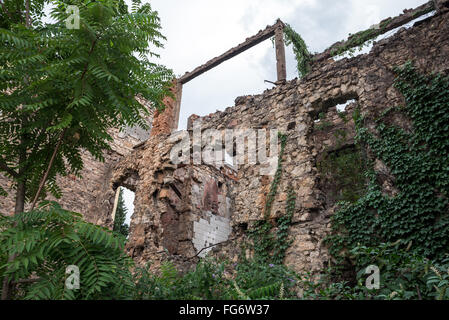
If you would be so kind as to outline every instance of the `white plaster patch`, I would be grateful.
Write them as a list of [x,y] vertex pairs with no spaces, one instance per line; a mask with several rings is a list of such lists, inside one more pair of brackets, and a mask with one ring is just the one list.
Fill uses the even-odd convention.
[[208,248],[209,246],[223,242],[228,240],[231,230],[230,223],[230,219],[214,215],[208,212],[207,215],[210,221],[210,222],[204,219],[200,219],[199,222],[194,221],[194,231],[193,244],[196,250],[199,251],[204,248],[207,248],[203,250],[198,256],[203,257],[213,248]]

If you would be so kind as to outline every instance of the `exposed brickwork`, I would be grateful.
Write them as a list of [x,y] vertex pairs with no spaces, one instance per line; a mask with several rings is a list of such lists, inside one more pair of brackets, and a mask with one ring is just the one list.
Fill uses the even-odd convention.
[[[153,267],[157,267],[161,261],[167,258],[165,249],[173,257],[178,257],[188,265],[196,259],[185,260],[195,256],[197,251],[192,241],[194,238],[203,239],[207,237],[194,231],[194,222],[199,223],[203,220],[211,222],[211,216],[220,217],[222,221],[229,220],[232,211],[229,193],[233,186],[217,168],[204,165],[199,166],[187,165],[173,165],[170,161],[170,150],[177,141],[168,139],[168,135],[162,134],[151,138],[142,146],[136,150],[115,166],[108,185],[111,191],[122,184],[135,191],[136,197],[134,202],[135,208],[130,227],[130,235],[128,247],[129,254],[140,263],[152,261]],[[111,192],[108,199],[112,201],[114,192]],[[135,178],[129,179],[130,175]]]
[[163,134],[168,134],[172,132],[177,127],[177,123],[175,123],[177,119],[177,109],[179,106],[176,99],[180,99],[180,94],[177,90],[183,90],[178,85],[176,80],[174,80],[171,89],[170,89],[174,97],[165,97],[163,101],[165,109],[161,111],[156,110],[154,117],[153,126],[151,136],[157,136]]

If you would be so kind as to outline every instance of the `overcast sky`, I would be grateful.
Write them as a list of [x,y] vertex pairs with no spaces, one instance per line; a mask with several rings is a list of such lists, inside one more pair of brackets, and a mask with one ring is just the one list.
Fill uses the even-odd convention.
[[[363,30],[385,18],[397,15],[407,8],[413,8],[427,2],[426,0],[261,0],[229,0],[225,1],[211,0],[150,0],[153,9],[158,11],[162,22],[163,34],[168,38],[164,49],[160,51],[161,57],[160,62],[173,70],[178,77],[233,47],[267,26],[273,24],[279,18],[288,23],[303,37],[311,52],[321,52],[335,42],[347,38],[348,34]],[[272,87],[263,80],[276,81],[275,53],[272,42],[268,40],[215,68],[184,85],[181,109],[179,128],[185,130],[187,119],[191,114],[206,115],[233,105],[237,96],[262,93],[265,89]],[[292,79],[297,76],[294,57],[291,48],[287,48],[287,78]]]

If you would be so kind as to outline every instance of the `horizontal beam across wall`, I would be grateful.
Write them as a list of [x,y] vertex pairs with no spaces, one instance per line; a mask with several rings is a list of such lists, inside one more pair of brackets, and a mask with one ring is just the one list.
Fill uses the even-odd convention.
[[277,28],[284,28],[284,24],[279,18],[274,25],[268,27],[264,30],[259,31],[257,34],[247,39],[242,43],[219,56],[198,67],[191,72],[188,72],[184,75],[178,79],[180,84],[184,84],[204,73],[224,62],[247,50],[260,43],[274,36]]
[[334,55],[343,49],[346,51],[352,48],[360,46],[360,41],[356,41],[361,35],[368,34],[367,38],[362,40],[367,41],[385,33],[408,23],[436,9],[435,1],[430,1],[414,9],[406,10],[400,15],[393,18],[388,18],[381,21],[378,25],[367,30],[362,31],[350,36],[347,41],[341,41],[334,44],[323,52],[314,56],[316,62],[329,59]]

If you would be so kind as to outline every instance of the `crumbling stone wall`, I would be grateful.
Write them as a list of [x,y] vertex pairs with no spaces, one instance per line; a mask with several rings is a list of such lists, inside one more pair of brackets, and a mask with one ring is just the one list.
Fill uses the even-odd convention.
[[[301,79],[295,79],[259,95],[239,97],[233,107],[201,118],[203,129],[275,129],[287,134],[283,173],[270,218],[275,219],[285,214],[288,187],[293,187],[297,196],[293,224],[290,229],[290,236],[293,241],[284,262],[299,271],[318,271],[328,264],[330,258],[323,240],[330,229],[330,218],[335,209],[335,202],[328,199],[320,181],[321,177],[317,169],[317,161],[323,153],[350,147],[354,144],[354,125],[351,114],[357,106],[368,119],[373,119],[388,107],[403,103],[403,99],[393,87],[394,73],[392,68],[412,59],[423,72],[449,72],[449,34],[448,13],[443,13],[420,22],[410,29],[403,29],[391,37],[376,43],[370,53],[349,59],[320,61],[314,65],[310,74]],[[260,165],[243,165],[238,167],[235,178],[210,166],[202,165],[173,165],[169,160],[170,147],[168,135],[155,135],[115,169],[112,181],[119,181],[124,172],[131,170],[139,173],[140,180],[136,188],[135,214],[132,219],[131,235],[128,247],[133,257],[139,262],[151,261],[156,264],[164,259],[171,258],[183,265],[193,262],[201,247],[206,248],[215,239],[216,243],[228,240],[212,249],[214,254],[222,255],[235,261],[241,250],[241,244],[247,239],[246,231],[256,221],[262,219],[267,196],[273,177],[260,175]],[[216,185],[208,186],[209,181],[221,182],[226,188],[221,193],[231,204],[224,209],[230,228],[215,221],[222,221],[223,213],[211,212],[203,197],[207,190],[217,193]],[[349,100],[356,100],[344,113],[344,120],[337,114],[336,106]],[[221,237],[210,237],[208,243],[203,233],[212,232],[218,225]],[[343,140],[335,133],[346,131]],[[189,130],[197,116],[193,116],[189,122]],[[329,123],[324,131],[320,127],[320,123]],[[391,119],[401,124],[405,119]]]
[[[423,72],[437,72],[449,73],[449,13],[443,8],[439,14],[418,23],[411,29],[402,29],[392,37],[376,43],[370,53],[338,61],[322,59],[316,62],[307,76],[301,79],[295,79],[258,95],[237,98],[234,106],[202,118],[202,129],[275,129],[287,135],[282,176],[271,213],[271,219],[276,219],[285,214],[288,187],[292,187],[296,195],[295,211],[289,233],[293,243],[287,252],[285,263],[300,271],[318,271],[328,264],[330,258],[323,240],[330,230],[330,219],[335,209],[335,199],[329,197],[328,186],[324,184],[317,165],[325,152],[335,152],[353,146],[355,130],[351,114],[357,107],[366,117],[368,126],[386,108],[404,103],[403,99],[393,87],[394,73],[392,68],[412,59]],[[115,141],[117,147],[107,155],[105,165],[87,160],[82,182],[66,179],[62,185],[64,190],[63,205],[70,209],[83,212],[89,220],[107,226],[112,226],[112,210],[116,187],[124,186],[136,192],[135,210],[131,220],[130,233],[127,250],[139,265],[151,261],[154,268],[167,259],[173,260],[182,268],[186,268],[206,254],[222,255],[234,261],[241,252],[243,242],[247,240],[247,231],[255,221],[262,219],[267,196],[273,177],[260,174],[261,165],[243,164],[235,170],[227,166],[215,167],[211,165],[173,164],[170,159],[170,152],[177,140],[170,137],[175,100],[168,98],[166,114],[158,114],[154,132],[147,141],[137,145],[127,137],[121,141],[118,135]],[[346,110],[343,116],[336,111],[336,106],[349,100],[355,100]],[[392,118],[391,123],[407,125],[406,119]],[[0,197],[0,210],[11,207]],[[386,170],[380,161],[376,161],[376,169]],[[199,116],[191,116],[189,123],[190,130],[194,121]],[[386,188],[394,192],[387,182]]]
[[[234,180],[227,178],[227,173],[215,167],[206,165],[173,165],[170,160],[170,151],[177,140],[170,140],[168,134],[162,134],[151,138],[144,144],[115,166],[108,185],[110,190],[114,190],[119,186],[124,186],[135,192],[135,207],[130,226],[130,236],[128,244],[128,253],[139,263],[145,263],[151,261],[156,268],[160,262],[168,258],[175,259],[182,267],[196,261],[198,256],[203,256],[207,251],[207,247],[219,241],[227,241],[230,233],[230,220],[233,209],[230,194],[233,187]],[[112,201],[114,191],[109,196]]]

